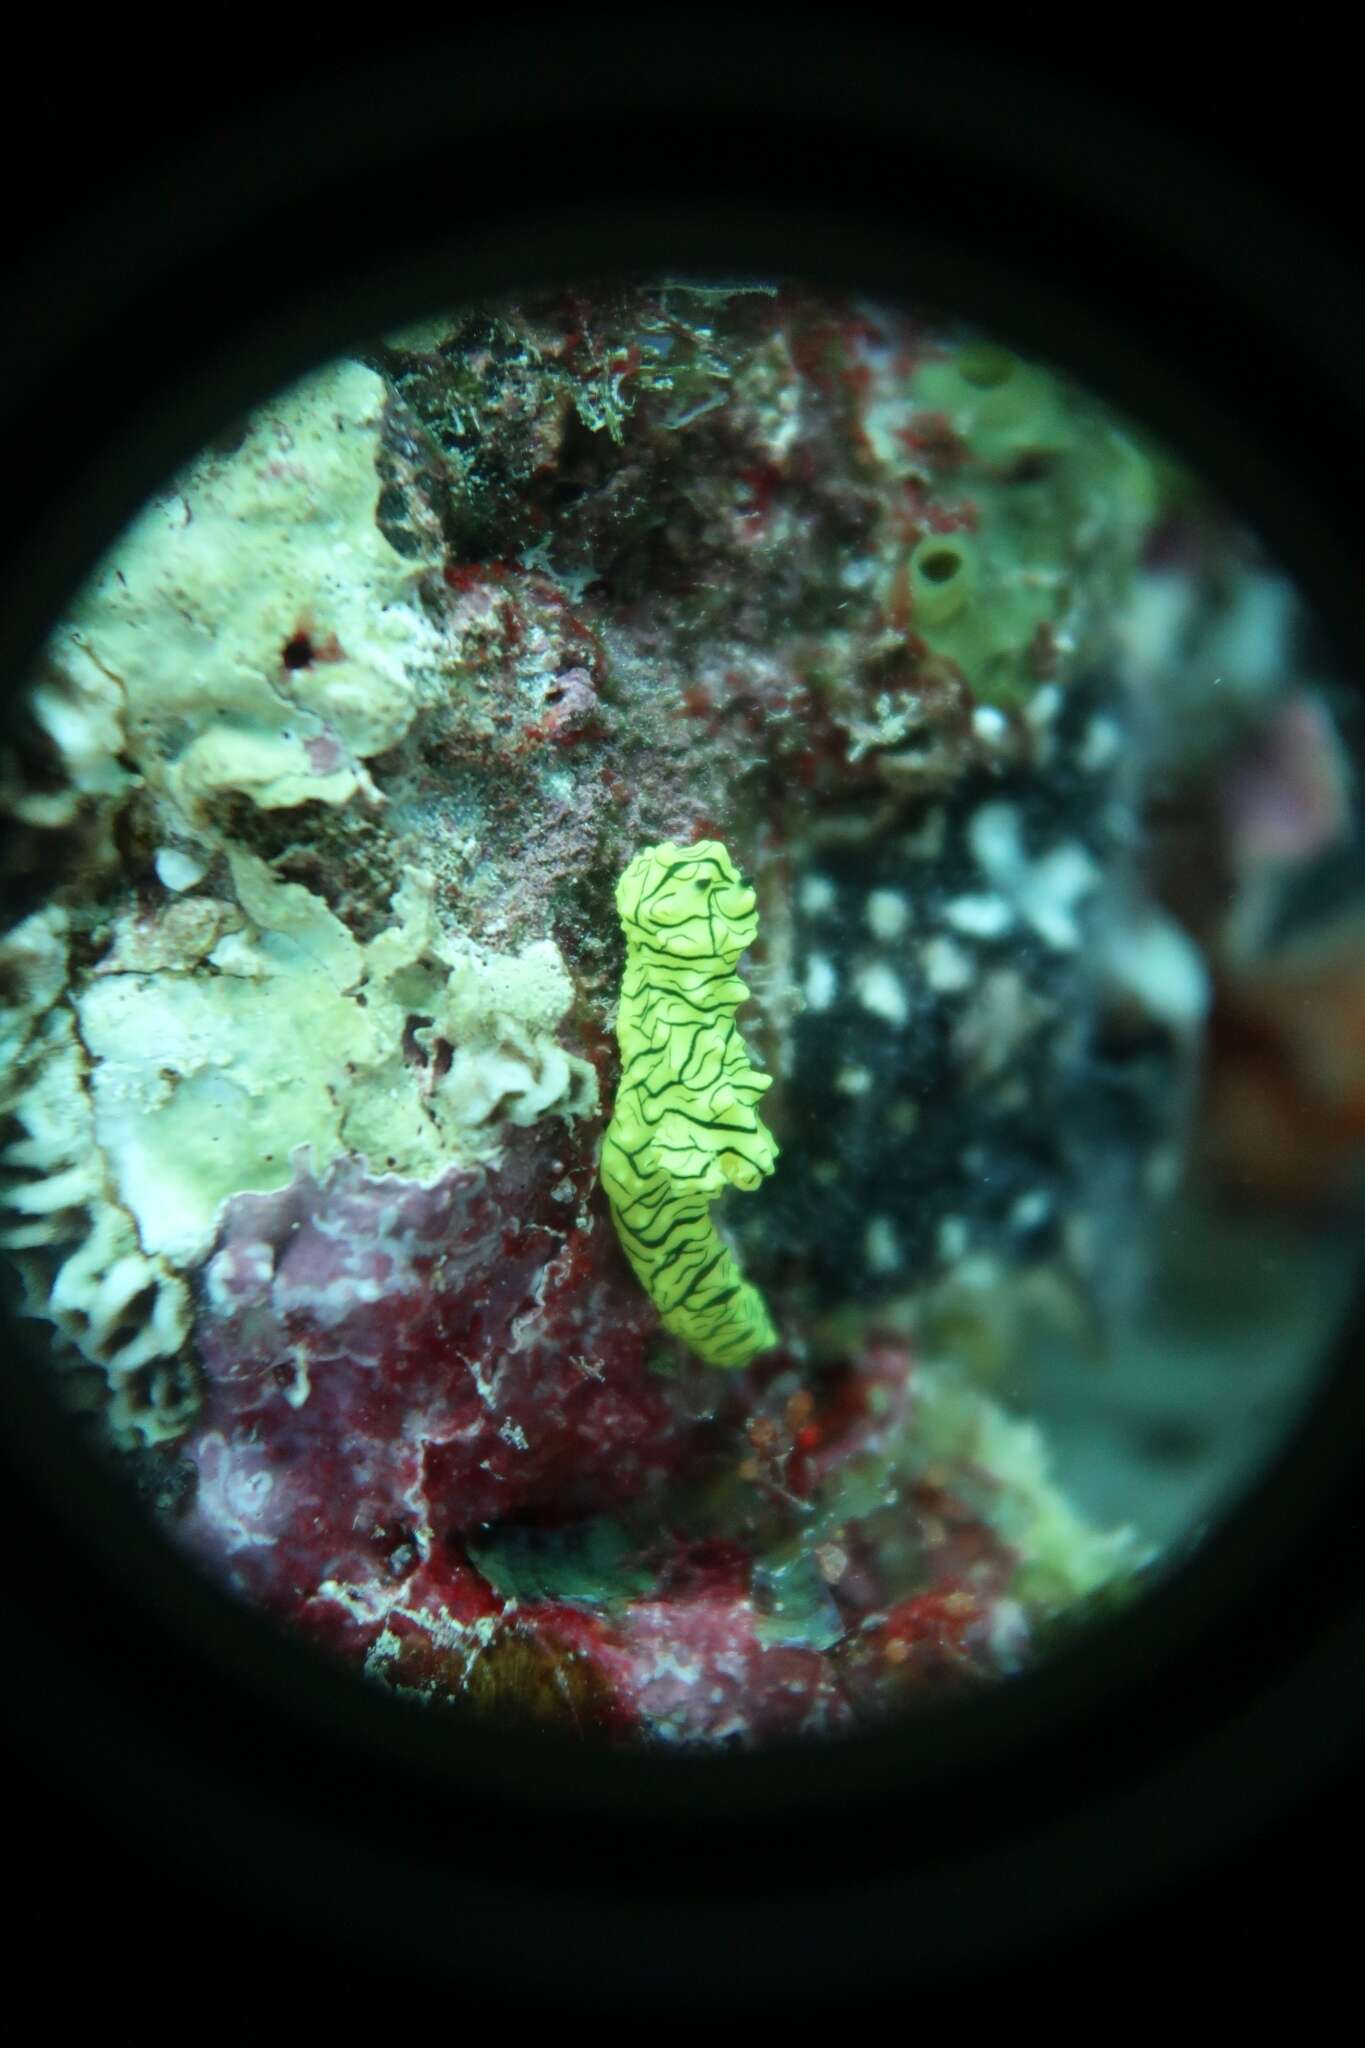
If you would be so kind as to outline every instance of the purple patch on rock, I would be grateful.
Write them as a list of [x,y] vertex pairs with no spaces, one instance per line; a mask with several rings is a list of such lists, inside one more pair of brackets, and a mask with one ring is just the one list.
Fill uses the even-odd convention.
[[537,1213],[564,1214],[546,1193],[561,1177],[542,1133],[518,1133],[498,1171],[453,1169],[427,1188],[341,1161],[319,1180],[300,1162],[288,1188],[230,1202],[200,1288],[197,1332],[206,1398],[185,1450],[199,1473],[198,1495],[181,1528],[190,1547],[240,1591],[288,1616],[320,1597],[335,1601],[374,1635],[408,1579],[429,1560],[458,1560],[462,1532],[515,1513],[555,1517],[621,1504],[678,1469],[700,1429],[673,1388],[646,1370],[646,1349],[658,1319],[623,1270],[609,1220],[595,1214],[557,1225]]

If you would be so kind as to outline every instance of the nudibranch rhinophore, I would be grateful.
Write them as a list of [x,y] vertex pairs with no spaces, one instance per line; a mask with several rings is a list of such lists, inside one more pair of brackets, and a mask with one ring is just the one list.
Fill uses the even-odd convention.
[[720,841],[704,840],[686,848],[668,842],[640,851],[622,874],[615,896],[628,948],[617,1026],[622,1068],[615,1109],[604,1139],[601,1175],[625,1253],[668,1328],[706,1364],[738,1369],[779,1340],[763,1298],[744,1276],[710,1216],[710,1204],[730,1186],[752,1191],[773,1169],[779,1150],[756,1108],[772,1077],[754,1068],[734,1017],[749,991],[734,966],[757,935],[755,900]]

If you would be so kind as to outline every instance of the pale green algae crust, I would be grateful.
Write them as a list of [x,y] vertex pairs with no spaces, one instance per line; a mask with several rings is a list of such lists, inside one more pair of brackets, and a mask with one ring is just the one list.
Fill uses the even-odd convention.
[[[506,957],[438,935],[428,876],[411,869],[394,901],[398,921],[362,948],[321,900],[296,884],[279,884],[256,856],[235,851],[231,863],[239,904],[250,912],[252,928],[228,932],[206,958],[212,973],[197,970],[98,976],[76,998],[81,1037],[96,1066],[91,1081],[97,1143],[117,1167],[119,1187],[146,1248],[187,1264],[206,1255],[221,1204],[236,1192],[269,1192],[291,1180],[295,1152],[305,1146],[317,1175],[340,1156],[364,1156],[372,1169],[428,1182],[455,1164],[493,1163],[498,1155],[498,1119],[525,1125],[548,1113],[581,1115],[596,1106],[596,1078],[588,1063],[561,1050],[553,1036],[572,1000],[572,986],[555,947],[547,940]],[[411,1014],[431,1019],[413,1038],[424,1046],[439,1037],[458,1049],[439,1081],[403,1052],[404,1025]]]
[[[596,1109],[596,1071],[556,1042],[574,990],[558,948],[547,938],[500,955],[439,919],[429,873],[408,864],[392,899],[390,924],[364,945],[308,887],[281,879],[232,832],[233,801],[260,810],[382,802],[364,761],[396,743],[438,689],[432,630],[414,601],[411,570],[375,526],[382,379],[348,362],[321,371],[257,412],[233,454],[205,453],[168,487],[128,530],[54,633],[31,702],[66,771],[57,793],[13,792],[9,807],[22,824],[83,827],[90,899],[119,882],[112,818],[136,794],[155,813],[164,899],[150,911],[137,903],[90,929],[89,903],[54,901],[0,941],[10,1001],[0,1018],[3,1104],[22,1129],[3,1159],[20,1177],[7,1194],[7,1248],[31,1256],[30,1300],[111,1383],[115,1437],[147,1442],[178,1434],[193,1407],[187,1270],[207,1254],[224,1201],[285,1186],[301,1163],[318,1175],[342,1156],[428,1184],[452,1168],[496,1164],[505,1128]],[[72,967],[73,938],[108,946],[92,971]],[[440,1077],[428,1049],[440,1038],[454,1049]],[[310,658],[291,668],[285,650],[304,639]],[[213,872],[222,894],[190,894]]]
[[[52,662],[101,711],[140,775],[162,792],[190,830],[205,824],[213,798],[237,792],[266,809],[376,795],[363,763],[401,739],[417,710],[434,648],[431,630],[413,601],[412,572],[375,525],[375,462],[384,396],[382,379],[358,364],[340,363],[323,370],[257,412],[232,455],[204,454],[150,504],[107,558],[54,638]],[[291,669],[282,654],[296,636],[316,631],[319,658]]]
[[920,1467],[939,1461],[978,1475],[978,1483],[954,1479],[959,1492],[1017,1554],[1019,1562],[1011,1590],[1035,1622],[1052,1620],[1113,1584],[1124,1581],[1155,1563],[1158,1550],[1129,1525],[1100,1531],[1070,1504],[1053,1478],[1045,1436],[1036,1423],[1007,1413],[997,1402],[965,1382],[959,1369],[944,1362],[922,1367],[916,1374],[913,1455]]

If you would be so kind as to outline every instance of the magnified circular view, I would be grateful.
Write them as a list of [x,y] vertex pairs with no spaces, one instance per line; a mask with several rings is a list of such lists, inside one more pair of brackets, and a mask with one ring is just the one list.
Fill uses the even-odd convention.
[[74,1423],[111,1451],[167,1534],[221,1586],[399,1695],[547,1719],[628,1742],[723,1747],[837,1733],[1011,1677],[1135,1595],[1234,1502],[1310,1397],[1355,1274],[1365,1128],[1365,871],[1356,790],[1357,710],[1286,579],[1175,459],[1053,371],[934,314],[831,299],[784,283],[668,281],[536,294],[450,314],[360,348],[232,424],[143,511],[57,626],[18,708],[4,767],[3,1243],[13,1301],[44,1324]]

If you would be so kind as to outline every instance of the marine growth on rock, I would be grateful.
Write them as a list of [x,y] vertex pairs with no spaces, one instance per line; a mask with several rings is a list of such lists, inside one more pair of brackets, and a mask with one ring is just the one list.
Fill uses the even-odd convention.
[[[719,1745],[821,1735],[1018,1672],[1097,1608],[1132,1599],[1291,1412],[1345,1274],[1304,1219],[1357,1198],[1365,1097],[1358,1066],[1362,857],[1349,734],[1283,577],[1160,448],[1062,376],[932,312],[833,300],[784,284],[669,279],[439,312],[275,394],[164,486],[55,624],[5,752],[0,1041],[6,1274],[88,1434],[121,1463],[164,1529],[214,1580],[392,1691],[436,1705],[554,1718],[614,1740]],[[1299,1278],[1239,1312],[1219,1278],[1242,1267],[1250,1232]],[[1286,1163],[1284,1118],[1317,1135]]]

